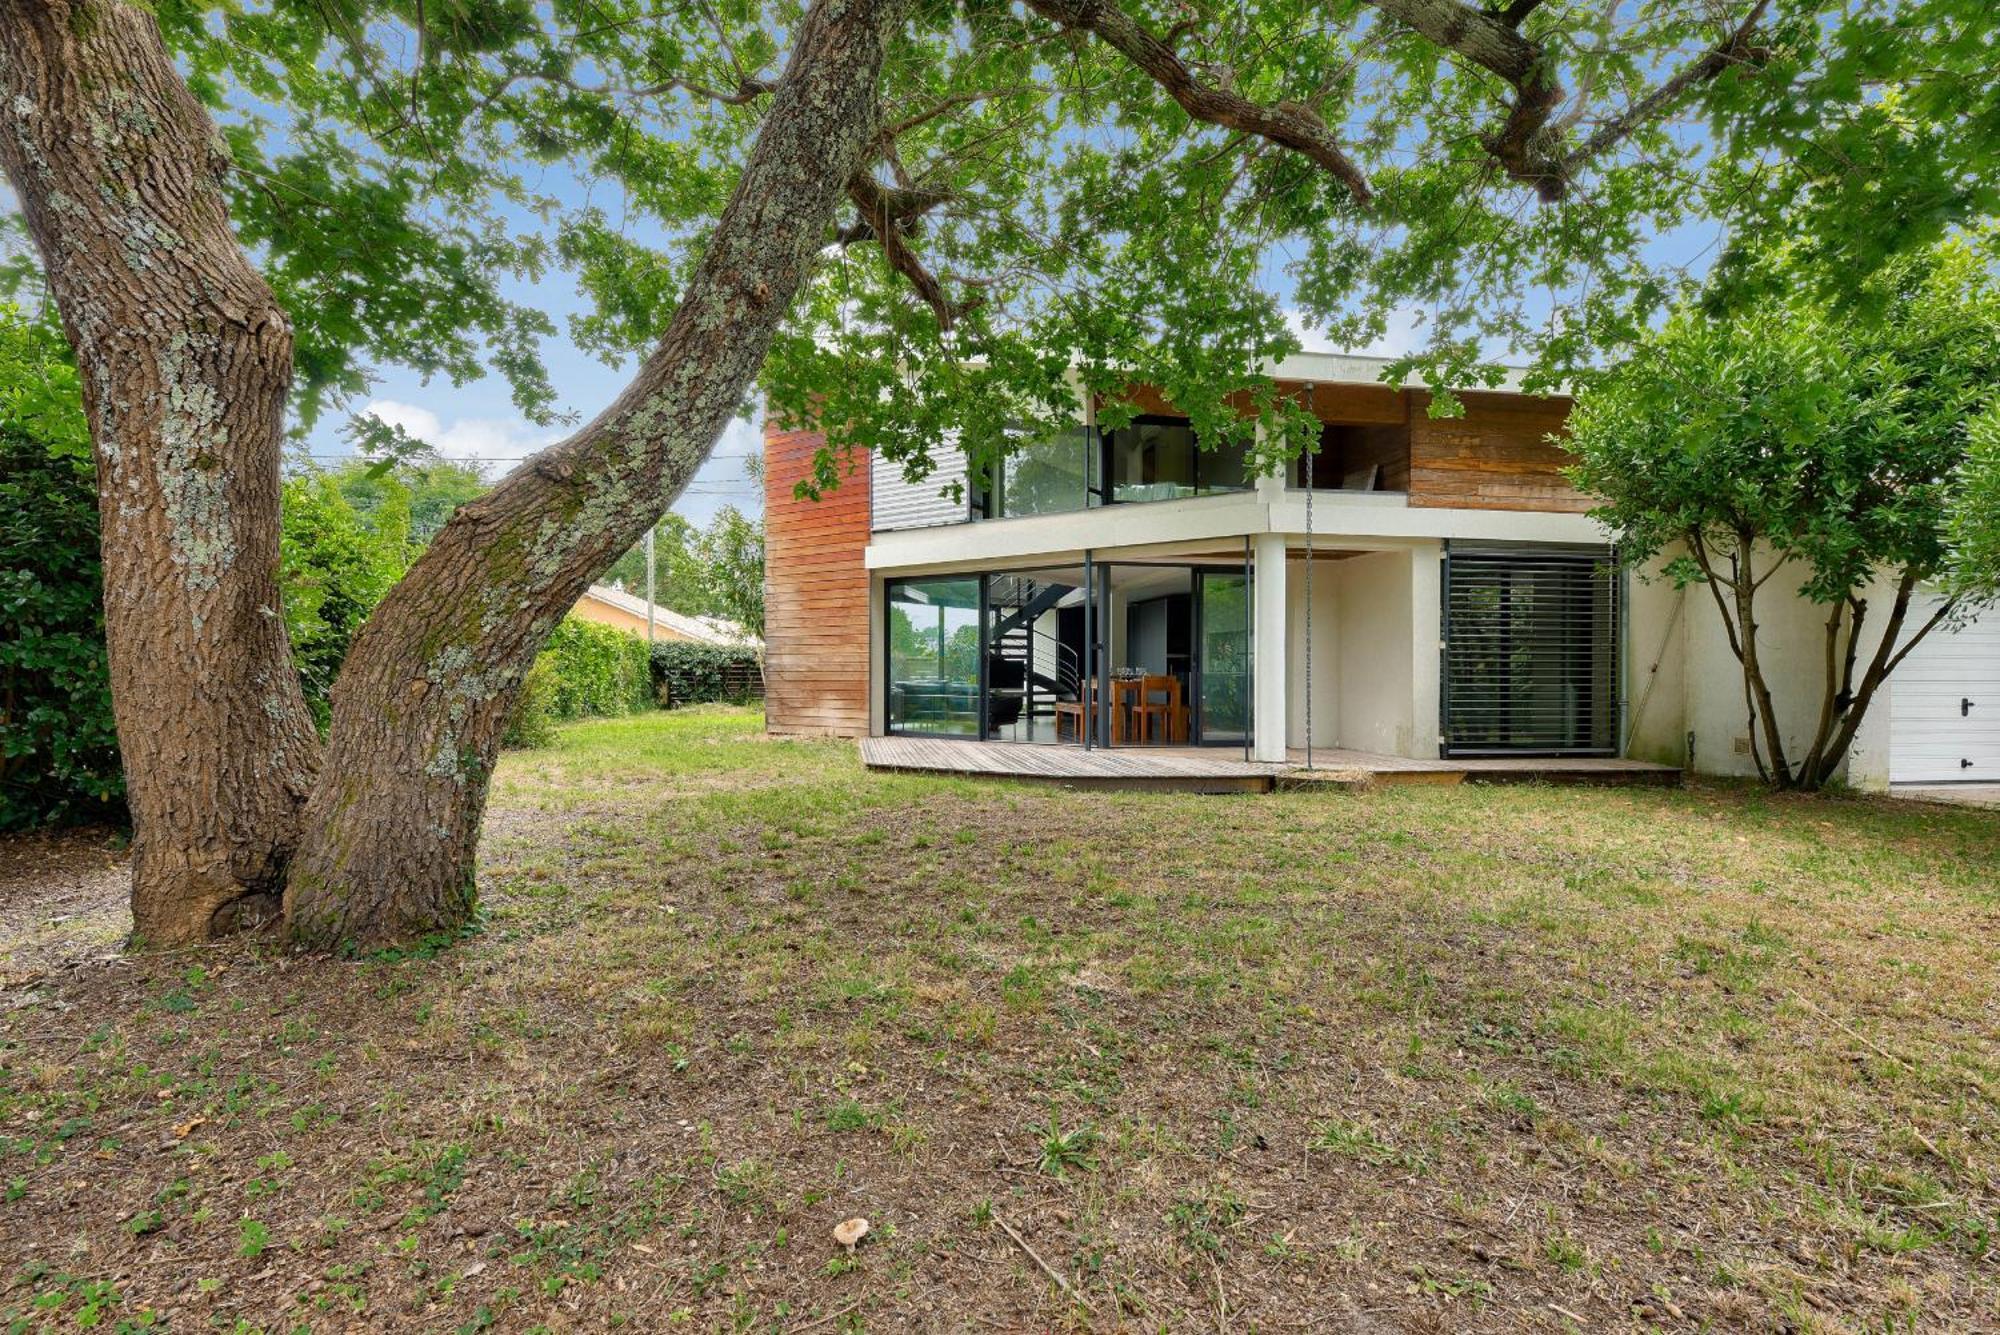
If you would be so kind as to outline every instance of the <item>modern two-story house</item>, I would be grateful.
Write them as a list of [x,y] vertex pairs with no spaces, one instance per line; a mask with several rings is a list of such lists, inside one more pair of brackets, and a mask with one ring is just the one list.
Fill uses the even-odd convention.
[[[1311,404],[1322,425],[1317,448],[1282,477],[1251,477],[1241,451],[1204,449],[1169,403],[1140,390],[1130,426],[1099,430],[1093,404],[1080,400],[1076,429],[1020,449],[994,478],[968,478],[963,454],[941,449],[936,472],[915,483],[878,458],[857,458],[839,488],[812,502],[792,494],[821,441],[811,432],[766,431],[767,719],[773,732],[933,738],[1093,749],[1205,748],[1267,765],[1296,761],[1305,746],[1392,758],[1625,758],[1730,774],[1752,767],[1739,673],[1707,595],[1621,570],[1590,504],[1564,477],[1567,400],[1509,391],[1462,393],[1463,415],[1433,419],[1425,389],[1387,387],[1375,359],[1307,353],[1274,368],[1280,386]],[[1922,646],[1865,727],[1849,766],[1857,785],[2000,778],[2000,628],[1987,624]],[[1814,670],[1821,613],[1802,601],[1769,617],[1759,644]],[[1803,733],[1812,699],[1801,690],[1790,726]]]

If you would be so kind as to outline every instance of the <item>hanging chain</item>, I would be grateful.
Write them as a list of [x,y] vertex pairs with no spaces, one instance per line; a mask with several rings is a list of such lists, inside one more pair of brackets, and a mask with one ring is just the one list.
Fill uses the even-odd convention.
[[[1304,674],[1305,696],[1305,768],[1310,771],[1314,768],[1313,749],[1313,691],[1312,672],[1313,650],[1313,536],[1314,460],[1320,441],[1311,440],[1305,459],[1306,508],[1305,513],[1305,633]],[[1314,389],[1312,383],[1305,386],[1308,409],[1311,409]]]

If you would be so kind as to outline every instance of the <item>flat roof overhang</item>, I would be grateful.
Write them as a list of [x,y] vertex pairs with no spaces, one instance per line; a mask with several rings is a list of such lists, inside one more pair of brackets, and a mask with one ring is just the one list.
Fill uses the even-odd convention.
[[[1192,558],[1238,549],[1245,538],[1281,532],[1293,548],[1304,544],[1306,528],[1305,492],[1273,489],[1179,500],[1105,506],[1081,512],[981,521],[873,533],[863,559],[870,571],[912,571],[1030,563],[1043,565],[1079,562],[1086,548],[1103,559]],[[1440,540],[1595,544],[1607,541],[1606,531],[1586,514],[1411,506],[1405,494],[1324,491],[1313,494],[1312,533],[1315,547],[1386,551]]]

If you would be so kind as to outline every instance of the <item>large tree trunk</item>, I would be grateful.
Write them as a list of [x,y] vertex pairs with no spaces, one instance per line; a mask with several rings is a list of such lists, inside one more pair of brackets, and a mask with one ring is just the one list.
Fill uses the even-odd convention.
[[292,367],[291,326],[230,232],[219,177],[228,165],[218,135],[173,68],[150,13],[115,0],[0,0],[0,158],[19,197],[80,367],[98,469],[108,642],[114,706],[134,825],[133,900],[136,939],[148,944],[186,943],[225,931],[246,916],[275,911],[319,744],[292,665],[277,587],[281,432]]
[[618,401],[575,436],[519,467],[487,496],[461,509],[357,635],[335,687],[325,779],[311,798],[285,904],[291,931],[307,944],[346,949],[406,939],[462,924],[471,909],[474,844],[506,715],[539,645],[592,579],[654,523],[707,455],[753,380],[775,331],[827,238],[837,202],[874,133],[878,79],[889,31],[908,0],[818,0],[795,31],[791,59],[742,176],[659,346]]

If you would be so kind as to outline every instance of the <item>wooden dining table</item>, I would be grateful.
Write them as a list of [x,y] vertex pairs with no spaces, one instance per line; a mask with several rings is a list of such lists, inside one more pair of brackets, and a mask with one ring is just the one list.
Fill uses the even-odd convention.
[[[1110,683],[1110,745],[1124,745],[1132,734],[1135,709],[1144,699],[1143,680],[1139,678],[1113,678]],[[1085,700],[1059,702],[1056,707],[1058,741],[1062,739],[1064,719],[1074,719],[1077,738],[1081,741],[1086,727],[1085,720],[1094,709],[1097,698],[1096,682],[1086,683]]]

